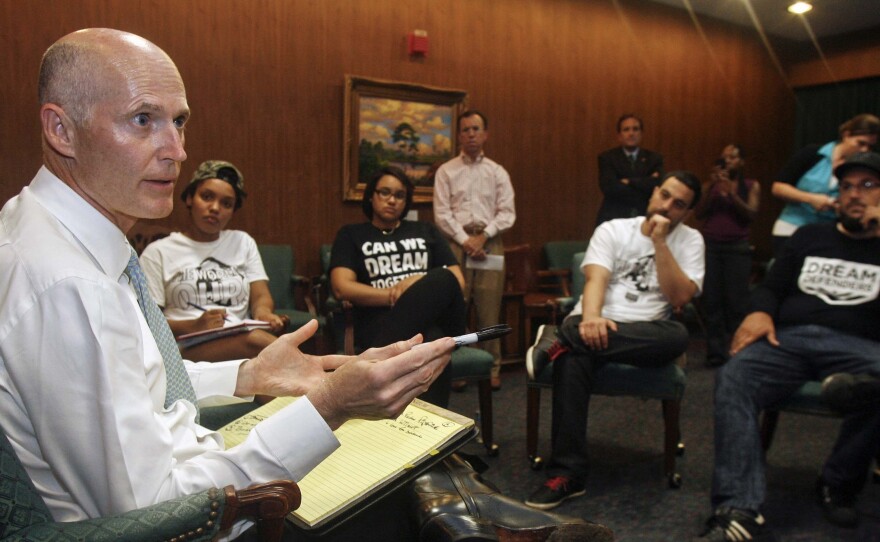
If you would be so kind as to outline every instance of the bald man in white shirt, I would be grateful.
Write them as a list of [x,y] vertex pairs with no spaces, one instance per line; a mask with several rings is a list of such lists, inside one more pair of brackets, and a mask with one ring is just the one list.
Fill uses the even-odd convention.
[[[331,431],[350,418],[394,418],[444,370],[455,342],[449,337],[412,350],[419,337],[355,357],[305,355],[297,348],[317,330],[314,321],[294,333],[281,337],[254,359],[204,364],[182,363],[178,353],[171,363],[155,326],[151,328],[146,302],[134,289],[136,261],[125,234],[141,218],[160,218],[171,213],[175,182],[184,158],[184,129],[190,114],[183,83],[174,63],[160,48],[138,36],[110,29],[87,29],[63,37],[44,54],[39,85],[43,164],[31,183],[0,210],[0,421],[15,451],[56,521],[69,521],[114,514],[229,483],[239,488],[274,479],[298,480],[340,445]],[[226,451],[221,436],[197,424],[198,406],[246,401],[256,394],[304,397],[256,427],[244,444]],[[168,389],[189,379],[189,393],[174,398]]]

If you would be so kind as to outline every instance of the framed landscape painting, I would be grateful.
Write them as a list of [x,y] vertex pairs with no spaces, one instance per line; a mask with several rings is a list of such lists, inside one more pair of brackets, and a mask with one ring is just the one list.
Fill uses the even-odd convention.
[[344,163],[343,190],[344,200],[362,200],[365,183],[381,168],[391,165],[400,167],[416,186],[414,202],[431,202],[433,194],[433,176],[437,168],[457,154],[457,117],[466,109],[466,91],[346,75],[345,89]]

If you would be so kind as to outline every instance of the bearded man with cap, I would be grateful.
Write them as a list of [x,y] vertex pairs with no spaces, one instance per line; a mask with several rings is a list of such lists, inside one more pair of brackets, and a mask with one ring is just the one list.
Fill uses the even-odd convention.
[[287,328],[289,317],[275,314],[267,277],[255,240],[245,232],[225,229],[235,212],[241,207],[246,196],[243,173],[231,163],[219,160],[207,160],[199,166],[181,195],[189,214],[189,220],[185,228],[147,246],[140,258],[148,283],[150,294],[162,309],[175,336],[223,327],[225,323],[254,319],[269,322],[269,331],[258,329],[245,333],[219,338],[183,349],[182,353],[186,358],[215,361],[255,356]]
[[[759,509],[765,499],[766,483],[764,455],[756,417],[763,409],[780,404],[808,380],[827,379],[839,372],[876,379],[880,372],[880,238],[880,155],[870,152],[856,153],[833,170],[839,182],[838,222],[802,226],[795,232],[750,300],[751,310],[736,332],[731,345],[732,359],[718,371],[715,392],[715,464],[711,498],[714,511],[699,539],[713,541],[774,539]],[[880,409],[868,404],[847,411],[837,440],[816,481],[816,498],[828,522],[844,527],[855,527],[859,518],[854,503],[865,482],[871,462],[880,450]],[[850,377],[849,382],[857,384],[861,379]]]

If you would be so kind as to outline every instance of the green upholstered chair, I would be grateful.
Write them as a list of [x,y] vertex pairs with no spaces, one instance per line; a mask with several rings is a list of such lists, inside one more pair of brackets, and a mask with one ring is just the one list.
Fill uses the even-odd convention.
[[570,288],[571,276],[570,263],[572,254],[585,251],[586,241],[552,241],[545,244],[543,248],[546,269],[533,269],[529,244],[505,247],[505,286],[502,315],[507,316],[506,305],[513,302],[518,306],[517,315],[519,335],[517,339],[519,353],[524,353],[527,345],[532,343],[533,333],[537,328],[533,323],[533,319],[557,325],[560,316],[570,311],[572,293]]
[[821,399],[821,382],[815,381],[807,381],[798,390],[781,404],[766,410],[762,413],[760,425],[761,438],[763,447],[766,453],[772,443],[776,428],[778,424],[779,416],[782,411],[796,413],[832,417],[839,417],[839,415],[826,406]]
[[[530,244],[521,244],[504,247],[504,260],[505,281],[502,299],[502,319],[508,318],[507,305],[513,303],[517,308],[517,324],[514,328],[518,330],[516,356],[521,357],[525,354],[526,345],[531,343],[534,318],[554,324],[558,313],[558,285],[551,283],[546,290],[543,283],[548,277],[548,272],[541,270],[537,271],[533,269]],[[562,275],[554,273],[549,275],[550,280],[566,280],[567,271]]]
[[[840,417],[840,415],[829,408],[821,399],[821,381],[807,381],[786,400],[772,409],[767,409],[762,412],[760,423],[760,432],[763,448],[766,453],[771,446],[781,412],[785,412],[830,417]],[[774,261],[771,257],[769,261],[753,265],[753,283],[761,281],[772,266]],[[878,456],[873,474],[874,482],[880,482],[880,456]]]
[[[477,383],[479,397],[481,438],[489,456],[498,455],[499,447],[494,441],[493,426],[493,411],[492,392],[490,379],[493,362],[493,356],[482,349],[462,347],[453,352],[450,363],[453,380],[473,381]],[[318,298],[323,300],[320,304],[331,323],[331,327],[337,342],[337,351],[350,355],[356,352],[354,341],[354,328],[351,303],[338,301],[333,295],[329,283],[329,266],[332,245],[322,244],[319,253],[323,273],[321,280],[325,293]]]
[[169,540],[202,542],[213,540],[221,530],[227,529],[238,519],[249,517],[256,520],[259,539],[272,542],[280,540],[283,533],[285,516],[300,505],[300,490],[293,481],[277,481],[238,491],[229,486],[224,489],[215,488],[114,516],[71,522],[55,522],[20,462],[4,432],[0,428],[0,542],[106,541],[149,542]]
[[778,423],[780,411],[831,417],[838,417],[838,415],[826,406],[820,397],[821,389],[821,383],[817,381],[807,381],[793,395],[776,408],[762,412],[761,433],[762,443],[765,451],[769,449]]
[[[683,354],[673,363],[660,368],[641,368],[619,363],[608,363],[596,373],[593,395],[619,396],[629,396],[661,400],[664,426],[664,471],[669,487],[678,489],[681,485],[681,477],[676,468],[676,457],[684,453],[680,430],[680,407],[686,384],[685,367],[687,357]],[[549,363],[538,375],[530,376],[527,385],[527,422],[526,433],[527,455],[534,469],[543,467],[543,460],[537,453],[541,398],[541,389],[552,388],[553,363]],[[575,303],[583,289],[585,278],[580,267],[585,252],[579,252],[571,256],[572,292]]]
[[330,284],[329,270],[332,244],[322,244],[319,248],[319,260],[321,264],[322,273],[317,282],[318,287],[316,296],[318,311],[326,320],[336,345],[336,352],[353,351],[354,344],[346,346],[341,344],[345,336],[346,318],[350,318],[350,312],[346,313],[343,309],[342,303],[334,297]]
[[461,380],[468,381],[476,381],[478,389],[478,398],[480,410],[480,423],[481,437],[488,456],[497,456],[500,447],[494,442],[493,423],[493,398],[490,378],[493,364],[493,355],[484,350],[468,347],[461,347],[453,352],[451,359],[451,378],[453,382]]
[[[323,334],[326,327],[326,319],[317,312],[312,297],[312,291],[313,281],[303,276],[295,274],[295,258],[291,245],[261,244],[258,247],[263,264],[269,280],[269,287],[275,306],[275,313],[290,317],[290,329],[296,329],[307,323],[312,319],[317,319],[319,323],[319,329],[315,337],[319,352],[323,352]],[[299,310],[298,307],[305,306],[307,310]]]
[[575,240],[567,241],[551,241],[546,243],[543,248],[545,258],[548,270],[554,270],[569,271],[572,256],[577,253],[583,253],[587,247],[587,243],[583,240]]
[[[830,417],[841,417],[840,414],[830,409],[821,399],[821,381],[807,381],[787,399],[781,404],[762,412],[760,423],[760,431],[763,448],[765,452],[769,450],[777,427],[780,413],[785,412]],[[880,483],[880,454],[875,460],[875,467],[872,473],[872,477],[875,483]]]
[[543,247],[544,256],[546,263],[546,269],[538,272],[546,274],[543,283],[549,285],[553,284],[557,285],[557,291],[561,297],[571,296],[571,275],[570,264],[572,256],[577,253],[583,253],[588,244],[583,240],[575,241],[549,241]]

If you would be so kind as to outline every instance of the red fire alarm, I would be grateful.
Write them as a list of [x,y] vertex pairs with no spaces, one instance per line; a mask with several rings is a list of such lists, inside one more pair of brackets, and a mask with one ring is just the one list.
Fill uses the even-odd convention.
[[407,35],[408,51],[410,56],[426,56],[428,52],[428,36],[427,31],[418,29],[411,32]]

